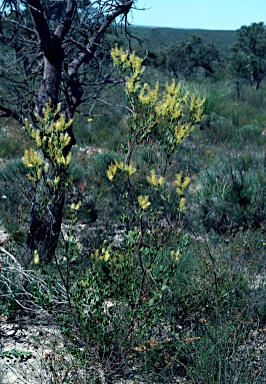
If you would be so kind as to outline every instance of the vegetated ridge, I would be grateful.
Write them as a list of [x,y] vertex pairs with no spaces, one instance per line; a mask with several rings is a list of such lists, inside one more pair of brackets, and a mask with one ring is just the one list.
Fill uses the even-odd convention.
[[131,26],[129,29],[130,33],[140,39],[147,48],[151,50],[164,46],[170,46],[174,44],[178,41],[186,40],[193,35],[198,35],[202,37],[205,42],[215,45],[217,49],[219,49],[222,54],[228,53],[230,47],[236,40],[236,32],[234,31],[215,30],[193,29],[183,29],[151,27],[141,27]]

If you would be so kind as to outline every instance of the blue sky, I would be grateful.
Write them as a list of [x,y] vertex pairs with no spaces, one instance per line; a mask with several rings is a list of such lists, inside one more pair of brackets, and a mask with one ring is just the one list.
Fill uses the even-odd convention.
[[254,22],[266,22],[266,0],[138,0],[136,4],[138,8],[147,8],[143,11],[134,10],[129,17],[129,21],[134,25],[165,27],[178,28],[193,28],[217,30],[234,30],[238,29],[243,25],[249,25]]

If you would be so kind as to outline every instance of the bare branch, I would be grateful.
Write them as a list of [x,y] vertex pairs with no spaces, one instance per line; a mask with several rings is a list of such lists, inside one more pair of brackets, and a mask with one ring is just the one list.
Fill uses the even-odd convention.
[[76,1],[72,0],[68,0],[70,1],[67,1],[66,12],[62,22],[59,25],[56,29],[54,33],[55,37],[56,35],[60,41],[61,42],[62,42],[65,36],[66,36],[70,29],[72,22],[76,9]]
[[6,118],[11,117],[13,118],[20,123],[24,124],[23,123],[24,121],[24,117],[13,110],[2,105],[0,105],[0,111],[2,111],[2,113],[0,113],[0,118]]
[[45,53],[50,51],[51,42],[51,38],[47,20],[44,14],[43,8],[41,4],[40,0],[28,0],[28,4],[30,8],[31,13],[34,20],[35,26],[41,41],[41,48]]

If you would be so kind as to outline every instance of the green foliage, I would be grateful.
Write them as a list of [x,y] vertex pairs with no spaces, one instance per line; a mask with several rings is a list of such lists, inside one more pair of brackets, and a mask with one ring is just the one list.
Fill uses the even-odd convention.
[[[27,120],[25,128],[42,152],[42,156],[34,149],[25,150],[24,156],[22,160],[25,166],[29,168],[28,179],[39,185],[42,175],[44,178],[44,183],[57,188],[58,184],[63,184],[67,183],[67,180],[60,180],[60,177],[67,177],[67,171],[71,158],[71,153],[65,153],[67,147],[71,139],[66,130],[73,122],[71,119],[67,124],[63,113],[59,117],[60,107],[60,103],[54,112],[53,108],[47,103],[43,111],[44,116],[42,117],[38,116],[38,119],[41,124],[41,129],[34,129],[32,125]],[[51,165],[52,167],[52,173],[53,181],[51,178]],[[61,171],[63,167],[64,172]]]
[[187,41],[178,42],[174,47],[170,47],[168,56],[169,58],[169,68],[170,72],[174,74],[177,78],[181,77],[190,78],[194,74],[201,71],[204,76],[213,75],[218,67],[220,62],[219,51],[215,48],[213,44],[209,44],[203,41],[201,37],[196,35],[192,35]]
[[261,23],[253,23],[249,26],[243,26],[236,32],[237,42],[232,47],[232,53],[231,64],[234,73],[238,79],[246,79],[253,85],[255,89],[259,89],[261,82],[265,75],[266,63],[266,56],[265,52],[266,42],[266,31],[264,23],[260,22]]
[[13,121],[12,123],[8,120],[1,122],[0,131],[0,158],[11,159],[20,156],[29,145],[30,141],[27,134],[19,127]]
[[1,219],[1,223],[10,235],[12,240],[21,245],[25,242],[26,229],[24,225],[28,224],[28,217],[30,210],[30,206],[32,194],[29,183],[26,177],[26,171],[20,159],[14,159],[8,162],[7,162],[0,167],[0,199]]
[[[208,44],[212,44],[224,55],[226,55],[230,46],[235,42],[236,38],[236,31],[224,31],[188,29],[168,28],[158,28],[132,27],[128,28],[134,37],[135,36],[140,39],[142,43],[150,52],[154,52],[158,47],[162,52],[162,47],[173,46],[177,42],[182,41],[186,41],[194,35],[200,35],[204,41]],[[139,45],[133,39],[134,49],[139,50]]]
[[257,170],[250,169],[244,159],[236,159],[225,163],[223,167],[212,167],[202,174],[199,180],[199,202],[204,225],[209,229],[213,229],[221,233],[242,227],[246,228],[250,227],[254,228],[258,228],[265,225],[266,216],[265,205],[266,182],[265,177],[265,166],[263,160],[259,165]]

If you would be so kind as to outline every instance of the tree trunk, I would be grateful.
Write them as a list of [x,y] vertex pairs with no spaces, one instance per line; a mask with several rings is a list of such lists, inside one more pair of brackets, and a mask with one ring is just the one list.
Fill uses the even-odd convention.
[[[44,181],[42,176],[40,186],[36,192],[31,214],[31,223],[26,243],[27,245],[27,255],[31,261],[33,259],[34,251],[38,252],[40,262],[46,264],[50,262],[54,255],[60,238],[61,228],[65,198],[65,188],[60,181],[56,190],[49,185]],[[44,74],[39,93],[38,104],[38,113],[42,118],[44,105],[48,102],[55,109],[58,103],[62,68],[62,61],[59,57],[53,65],[45,56],[44,61]],[[72,130],[72,125],[67,130],[71,138],[69,145],[63,149],[65,158],[75,142]],[[49,169],[50,179],[54,181],[54,167],[49,158],[44,160],[49,163]],[[60,172],[60,180],[66,180],[66,169],[62,168]]]
[[[62,218],[65,199],[65,191],[61,191],[61,193],[59,188],[54,194],[48,186],[43,184],[42,192],[36,192],[35,201],[32,208],[31,217],[31,224],[26,243],[30,254],[27,253],[30,262],[33,258],[33,256],[35,249],[38,253],[40,262],[47,265],[53,258],[58,244],[61,231]],[[43,205],[43,201],[51,201],[45,206]]]
[[38,114],[42,117],[42,110],[46,103],[50,102],[53,107],[56,108],[58,103],[59,92],[59,88],[61,79],[62,69],[62,63],[52,63],[44,56],[44,73],[42,82],[40,87],[38,101]]

